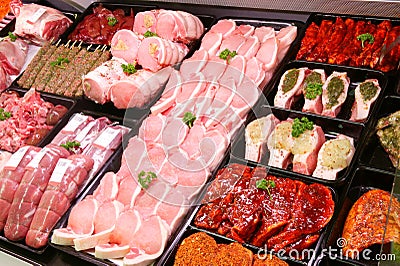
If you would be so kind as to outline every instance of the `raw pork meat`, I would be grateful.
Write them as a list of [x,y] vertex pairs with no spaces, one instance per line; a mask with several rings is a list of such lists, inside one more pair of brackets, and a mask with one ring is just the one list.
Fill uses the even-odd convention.
[[142,37],[130,30],[123,29],[116,32],[113,36],[111,43],[111,50],[112,56],[120,58],[131,64],[136,65],[138,51],[141,41]]
[[[311,98],[315,95],[308,95],[307,92],[307,87],[310,86],[321,86],[325,83],[326,79],[326,75],[324,70],[322,69],[315,69],[311,70],[307,69],[306,71],[306,75],[303,82],[302,86],[302,90],[304,97],[305,102],[304,103],[302,110],[304,112],[309,112],[319,114],[321,114],[323,108],[322,103],[322,93],[314,98]],[[314,85],[309,85],[309,84],[313,84]]]
[[41,44],[46,41],[57,40],[62,33],[72,24],[72,21],[59,11],[55,9],[48,7],[35,4],[24,4],[19,0],[15,0],[10,5],[13,13],[16,17],[15,30],[16,35],[29,39],[36,43]]
[[1,173],[2,172],[4,167],[10,158],[12,154],[8,152],[4,151],[0,151],[0,175]]
[[278,87],[278,91],[275,97],[274,101],[274,105],[280,107],[284,108],[289,109],[294,101],[294,97],[300,95],[302,91],[301,86],[305,77],[306,68],[301,68],[297,69],[291,69],[286,71],[282,76],[279,83]]
[[27,55],[29,46],[25,41],[18,37],[14,42],[8,37],[0,42],[0,62],[2,67],[3,67],[7,74],[12,75],[18,75],[20,72],[26,60]]
[[350,120],[355,121],[361,121],[361,122],[366,120],[369,114],[371,107],[371,105],[375,102],[381,91],[378,80],[374,79],[368,79],[358,85],[355,90],[355,101],[352,108],[352,112]]
[[323,86],[322,99],[323,108],[322,115],[336,117],[340,111],[343,104],[346,99],[350,81],[347,75],[347,73],[343,72],[338,72],[334,71],[327,79]]
[[275,129],[272,132],[267,141],[267,146],[270,152],[268,165],[280,168],[286,169],[292,160],[291,155],[291,150],[293,146],[294,140],[291,134],[292,132],[292,123],[291,119],[286,121],[282,121],[276,125]]

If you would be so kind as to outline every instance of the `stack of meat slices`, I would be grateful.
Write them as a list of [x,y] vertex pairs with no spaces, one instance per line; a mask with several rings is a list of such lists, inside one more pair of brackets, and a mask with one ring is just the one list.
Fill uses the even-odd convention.
[[244,242],[273,251],[285,250],[287,252],[294,249],[298,251],[311,247],[318,239],[322,231],[331,219],[333,214],[335,205],[330,189],[320,184],[305,184],[299,181],[268,175],[265,168],[256,167],[252,169],[247,166],[239,164],[230,164],[226,168],[220,169],[205,196],[202,206],[194,218],[194,225],[231,238],[242,243]]
[[[287,70],[282,76],[279,83],[277,92],[274,99],[274,105],[278,107],[289,109],[293,106],[294,102],[299,100],[300,96],[304,95],[304,104],[302,108],[302,112],[309,112],[326,116],[335,117],[339,114],[343,105],[347,98],[350,84],[350,80],[346,72],[340,72],[334,71],[327,78],[324,69],[311,69],[304,67],[305,68],[291,69]],[[376,100],[381,92],[381,88],[377,79],[368,79],[358,84],[355,90],[355,100],[352,107],[350,120],[360,122],[364,122],[367,118],[371,110],[371,106]]]
[[339,134],[334,139],[326,140],[325,134],[320,126],[314,125],[298,135],[295,133],[298,122],[302,123],[300,119],[280,121],[271,114],[269,116],[252,121],[246,128],[245,133],[246,148],[245,157],[246,159],[260,162],[263,157],[269,150],[269,158],[268,165],[275,167],[286,169],[292,164],[292,168],[294,172],[317,177],[329,180],[336,180],[338,172],[349,166],[355,151],[353,139],[345,135]]
[[[162,89],[169,77],[171,70],[168,66],[174,65],[183,60],[189,50],[188,45],[199,38],[204,33],[204,27],[199,18],[187,12],[167,10],[153,10],[136,13],[133,29],[124,29],[116,32],[111,41],[111,51],[113,59],[105,63],[84,77],[84,87],[86,96],[98,103],[103,104],[111,100],[117,108],[122,109],[134,107],[142,108],[152,100]],[[127,70],[125,66],[129,66],[132,70]]]
[[[304,37],[301,42],[301,46],[295,59],[309,61],[324,62],[332,64],[347,65],[359,67],[366,67],[379,70],[386,72],[397,69],[400,58],[400,44],[396,40],[400,33],[400,26],[393,26],[389,20],[385,20],[376,25],[370,21],[360,20],[356,20],[349,18],[345,20],[338,16],[335,21],[323,19],[318,26],[314,21],[308,26]],[[387,50],[392,46],[394,46],[391,50]]]

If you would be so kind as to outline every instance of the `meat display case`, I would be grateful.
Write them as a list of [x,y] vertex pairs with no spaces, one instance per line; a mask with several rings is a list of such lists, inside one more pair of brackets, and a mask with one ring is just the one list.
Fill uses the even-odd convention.
[[[341,1],[337,1],[334,6],[323,1],[302,1],[286,3],[282,1],[256,2],[254,6],[242,1],[229,1],[221,3],[213,3],[213,1],[203,1],[197,2],[185,1],[158,2],[154,1],[135,1],[135,4],[156,5],[160,8],[182,10],[198,14],[205,14],[215,17],[216,20],[223,17],[256,19],[272,21],[292,21],[298,23],[302,35],[311,15],[316,12],[323,16],[330,13],[341,14],[356,17],[378,19],[386,18],[393,19],[399,26],[398,14],[400,14],[400,4],[369,1],[368,2],[348,1],[352,5],[346,5]],[[370,117],[365,124],[351,124],[343,130],[357,137],[357,143],[362,148],[358,151],[354,161],[340,179],[340,185],[333,185],[337,204],[335,208],[340,208],[348,197],[354,202],[358,189],[363,191],[369,187],[381,188],[398,196],[399,185],[397,181],[399,174],[395,168],[391,166],[377,140],[372,126],[381,114],[388,114],[388,110],[396,107],[398,91],[395,86],[399,84],[398,70],[382,78],[385,84],[385,92],[374,107],[374,117]],[[0,263],[4,258],[4,263],[42,265],[102,265],[113,264],[109,262],[89,259],[84,256],[77,255],[72,252],[65,252],[52,246],[47,247],[43,253],[39,254],[17,246],[6,241],[0,241]],[[81,14],[90,3],[86,1],[56,1],[38,0],[26,2],[38,3],[54,7],[61,10]],[[156,265],[170,265],[173,261],[170,256],[176,252],[176,246],[182,239],[198,229],[193,227],[188,220],[177,235],[177,239],[167,242],[175,245],[166,248],[166,253]],[[350,265],[354,263],[361,265],[377,265],[367,261],[359,262],[343,259],[332,259],[332,254],[321,252],[318,258],[314,257],[307,265]],[[321,238],[318,244],[322,248],[327,247],[340,237],[342,228],[334,220],[324,233],[332,232],[330,238]],[[85,107],[97,112],[121,115],[114,109],[90,103]],[[108,170],[116,170],[119,166],[117,161],[121,158],[117,155],[108,165]],[[383,249],[387,252],[388,246],[383,244],[383,248],[374,247],[373,252],[381,253]],[[288,260],[289,265],[306,265],[306,262]],[[340,212],[334,214],[333,219],[346,219]],[[266,96],[269,100],[273,99],[271,95],[272,91],[270,87]],[[334,126],[340,128],[337,121],[330,123],[326,127]],[[294,58],[296,54],[292,53],[283,64],[287,64],[290,58]],[[132,1],[118,1],[118,4],[132,4]],[[364,182],[363,175],[375,179]],[[368,75],[378,76],[382,74],[370,73],[366,71]],[[271,84],[276,83],[279,77],[275,77]],[[88,187],[87,191],[93,192],[94,187]],[[117,1],[100,1],[112,4]],[[305,176],[295,176],[303,181]],[[353,75],[362,75],[356,70]],[[285,66],[277,70],[280,74]],[[140,113],[138,121],[145,115]],[[223,243],[231,240],[223,238]],[[284,111],[273,109],[278,113]]]

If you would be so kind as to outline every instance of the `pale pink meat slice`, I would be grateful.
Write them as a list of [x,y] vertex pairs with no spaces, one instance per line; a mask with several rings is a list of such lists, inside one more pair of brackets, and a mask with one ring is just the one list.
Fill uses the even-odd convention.
[[218,56],[223,50],[227,49],[232,52],[234,51],[237,52],[244,43],[245,43],[246,39],[243,35],[239,34],[232,34],[223,39],[223,40],[220,46],[220,48],[218,52]]
[[239,48],[237,52],[238,54],[243,56],[248,60],[252,59],[257,53],[261,45],[261,44],[257,37],[253,36],[249,36],[248,38],[247,36],[245,43]]
[[223,39],[223,33],[209,31],[203,36],[201,44],[200,49],[203,49],[208,52],[210,56],[215,56],[219,50],[221,44]]
[[[285,108],[289,110],[292,105],[296,96],[300,95],[302,93],[302,89],[301,84],[302,84],[305,77],[305,74],[306,68],[298,68],[300,69],[296,69],[299,71],[296,83],[294,85],[292,88],[284,88],[284,84],[286,84],[286,76],[292,72],[290,71],[294,71],[293,69],[287,70],[282,76],[279,83],[277,92],[274,99],[274,105],[280,107]],[[283,91],[286,90],[288,91]]]
[[166,124],[162,133],[162,144],[166,148],[168,148],[178,146],[184,141],[186,137],[189,132],[188,126],[182,121],[182,119],[174,117],[175,118],[170,118],[168,119]]
[[238,25],[234,31],[233,30],[232,34],[241,34],[245,37],[247,38],[254,34],[255,27],[254,26],[247,24],[240,24],[242,25]]
[[228,19],[222,19],[224,20],[219,20],[216,24],[212,26],[209,32],[223,33],[223,38],[225,38],[231,34],[236,28],[236,23],[234,20]]
[[263,43],[268,39],[272,37],[275,37],[275,32],[274,28],[266,26],[263,26],[255,28],[253,35],[253,36],[257,37],[260,43]]
[[[366,80],[358,85],[355,90],[355,100],[352,107],[352,113],[350,119],[351,121],[355,121],[362,122],[366,120],[370,112],[371,106],[376,100],[378,97],[382,89],[381,88],[377,79],[366,79]],[[360,91],[360,86],[364,83],[368,83],[366,82],[371,82],[377,89],[377,90],[374,96],[370,99],[366,101],[364,100],[363,96]]]
[[15,41],[11,41],[9,38],[5,38],[4,40],[0,42],[0,61],[2,66],[8,75],[18,75],[20,72],[25,62],[28,51],[28,44],[23,40],[21,38],[17,38]]
[[0,92],[1,92],[8,88],[11,83],[11,81],[10,77],[6,72],[4,68],[5,67],[0,67]]
[[137,196],[138,196],[142,188],[138,185],[138,181],[134,179],[134,177],[129,175],[125,177],[120,181],[118,189],[118,193],[116,199],[118,201],[124,205],[124,206],[129,208],[133,206]]
[[[309,112],[319,114],[321,114],[323,108],[322,103],[322,96],[320,95],[316,95],[318,96],[314,99],[309,99],[305,97],[304,98],[304,104],[302,110],[304,112]],[[318,72],[321,76],[321,81],[323,85],[326,80],[326,75],[324,70],[322,69],[314,69],[312,70],[306,70],[306,76],[305,78],[313,72]],[[305,84],[303,84],[303,95],[305,95]]]
[[247,65],[247,61],[245,57],[240,55],[235,55],[230,61],[223,75],[220,79],[219,81],[222,85],[226,84],[230,84],[228,80],[232,78],[235,82],[235,85],[238,86],[242,83],[244,78],[245,78],[245,74]]
[[119,178],[115,173],[111,172],[107,172],[103,177],[101,180],[99,185],[93,193],[93,195],[99,202],[103,202],[109,200],[114,200],[118,194],[118,190]]
[[257,58],[258,57],[253,57],[253,58],[247,61],[247,63],[245,73],[246,77],[247,77],[258,86],[262,89],[263,89],[264,82],[265,76],[264,63]]
[[170,110],[175,106],[175,102],[178,95],[181,92],[182,78],[179,72],[175,70],[174,69],[171,73],[170,78],[167,83],[164,90],[163,94],[162,94],[160,99],[150,108],[151,112],[152,115],[163,114],[169,110]]
[[88,235],[93,234],[94,230],[94,219],[100,204],[95,198],[91,196],[87,196],[85,199],[77,203],[72,209],[68,219],[68,223],[67,228],[70,228],[75,234],[82,235]]
[[184,60],[181,65],[180,68],[180,73],[182,76],[184,80],[189,80],[194,75],[195,75],[202,70],[207,63],[209,55],[206,49],[201,48],[201,49],[195,51],[193,55],[189,58]]
[[278,42],[277,38],[274,37],[276,36],[273,36],[263,41],[255,57],[263,63],[263,68],[266,72],[275,68],[278,62],[277,60],[278,46]]
[[210,56],[208,61],[202,71],[201,71],[208,81],[216,81],[220,79],[225,71],[227,67],[227,60],[222,59],[217,56]]
[[140,138],[136,136],[134,136],[129,140],[128,144],[124,149],[124,150],[121,161],[121,165],[126,167],[129,173],[134,176],[138,174],[139,173],[139,169],[142,161],[145,160],[146,150],[146,145],[144,141]]
[[114,34],[111,43],[111,52],[114,57],[122,58],[128,63],[136,65],[137,56],[139,47],[141,42],[141,37],[137,35],[137,34],[130,30],[125,29],[121,29]]
[[156,31],[157,19],[159,12],[159,10],[151,10],[149,11],[144,11],[136,13],[133,28],[133,30],[137,33],[142,35],[148,31],[155,33]]
[[[350,83],[350,80],[346,72],[338,72],[334,71],[327,79],[325,83],[323,85],[322,99],[323,109],[321,114],[325,116],[336,117],[339,112],[340,112],[341,108],[347,97],[347,94]],[[340,94],[336,99],[336,103],[332,104],[330,103],[329,96],[328,87],[332,79],[340,79],[343,83],[343,90]]]
[[171,232],[174,232],[181,222],[188,209],[186,199],[183,194],[178,191],[179,190],[173,189],[175,190],[170,190],[167,194],[163,199],[160,205],[158,206],[156,214],[170,226]]
[[[301,143],[301,141],[297,144],[300,146],[309,146],[309,148],[300,149],[300,153],[296,153],[293,149],[293,171],[296,172],[307,175],[311,175],[314,171],[316,167],[317,163],[318,152],[325,141],[325,136],[323,131],[320,126],[314,126],[311,134],[307,135],[309,139],[303,140],[308,143]],[[301,135],[299,138],[295,139],[295,143],[301,139]],[[302,133],[305,134],[307,133]]]
[[198,123],[194,123],[193,127],[190,130],[182,144],[180,144],[180,148],[185,151],[188,155],[190,159],[195,159],[199,157],[201,153],[200,152],[200,143],[202,139],[203,139],[206,132],[205,128],[202,124]]
[[293,25],[289,26],[288,26],[281,29],[277,32],[276,37],[278,40],[279,45],[278,46],[278,52],[277,56],[278,62],[280,62],[286,54],[290,46],[293,42],[295,39],[297,35],[297,27]]
[[161,142],[162,131],[165,125],[166,121],[166,117],[159,113],[160,114],[148,116],[142,123],[141,127],[140,125],[138,136],[140,138],[146,142]]

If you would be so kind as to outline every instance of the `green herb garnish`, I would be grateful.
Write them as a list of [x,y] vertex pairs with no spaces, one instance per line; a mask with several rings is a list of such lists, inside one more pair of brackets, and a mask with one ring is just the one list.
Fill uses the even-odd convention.
[[292,124],[292,130],[291,134],[292,136],[297,138],[298,137],[307,130],[312,130],[314,125],[315,124],[311,121],[309,121],[307,117],[302,117],[301,120],[299,118],[295,118]]
[[2,108],[0,108],[0,121],[3,121],[9,118],[11,118],[11,113],[9,112],[4,111],[4,109]]
[[141,171],[138,176],[138,181],[141,186],[146,189],[148,188],[153,179],[156,179],[157,177],[155,173],[150,171],[149,172]]
[[50,65],[53,67],[65,68],[66,67],[62,66],[62,64],[71,62],[69,60],[69,59],[61,57],[58,57],[56,61],[51,62]]
[[8,32],[8,36],[13,43],[17,38],[18,37],[11,32]]
[[107,18],[108,22],[109,27],[110,26],[115,26],[113,25],[117,24],[118,20],[114,17],[111,17],[111,16]]
[[187,112],[184,114],[183,121],[189,128],[193,127],[193,124],[196,119],[196,116],[190,112]]
[[136,67],[135,69],[135,65],[131,64],[122,64],[121,66],[122,68],[124,73],[129,74],[133,74],[137,72]]
[[310,100],[314,99],[318,96],[322,94],[322,86],[324,86],[320,83],[308,83],[306,88],[305,91],[305,98],[310,99]]
[[68,141],[64,144],[59,145],[69,151],[74,151],[75,149],[80,147],[80,143],[77,141]]
[[150,31],[146,31],[143,35],[145,38],[152,37],[157,37],[159,36],[155,33]]
[[228,61],[228,63],[230,59],[237,55],[237,52],[235,51],[230,51],[230,50],[226,48],[226,49],[221,52],[219,56],[220,58]]
[[271,199],[271,195],[270,190],[271,188],[275,188],[276,186],[275,182],[272,180],[261,179],[256,181],[256,187],[260,189],[266,190],[270,197]]
[[360,40],[361,42],[362,47],[364,48],[364,42],[367,41],[371,44],[374,43],[374,36],[372,34],[368,33],[363,33],[365,34],[361,34],[357,36],[357,40]]

